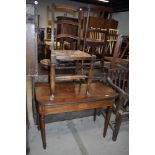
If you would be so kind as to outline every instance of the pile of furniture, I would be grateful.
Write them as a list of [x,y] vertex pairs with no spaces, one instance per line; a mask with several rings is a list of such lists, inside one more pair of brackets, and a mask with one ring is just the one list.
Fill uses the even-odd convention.
[[[128,117],[128,113],[127,108],[129,104],[128,99],[128,67],[129,61],[124,58],[128,50],[128,42],[122,47],[123,38],[128,39],[126,38],[118,35],[118,22],[112,19],[112,8],[96,7],[90,5],[87,7],[76,7],[52,4],[47,10],[51,13],[50,30],[48,30],[47,38],[43,41],[44,46],[43,50],[44,58],[40,62],[36,64],[38,59],[36,55],[36,44],[37,40],[33,40],[37,34],[35,27],[32,28],[32,24],[36,26],[34,22],[27,22],[27,75],[32,75],[33,103],[33,109],[35,120],[39,130],[40,130],[44,149],[46,148],[46,134],[45,125],[47,122],[45,118],[50,115],[68,112],[78,111],[90,109],[94,109],[94,121],[98,110],[105,115],[105,120],[103,134],[105,138],[109,123],[112,128],[111,122],[111,117],[112,111],[116,116],[115,126],[111,129],[114,131],[112,140],[116,140],[122,118]],[[72,14],[73,17],[61,16],[56,16],[56,11]],[[96,69],[100,69],[99,74],[101,75],[99,79],[94,81]],[[46,80],[40,80],[40,77],[45,77],[46,74]],[[103,107],[107,108],[103,112]],[[42,65],[39,70],[40,63]]]

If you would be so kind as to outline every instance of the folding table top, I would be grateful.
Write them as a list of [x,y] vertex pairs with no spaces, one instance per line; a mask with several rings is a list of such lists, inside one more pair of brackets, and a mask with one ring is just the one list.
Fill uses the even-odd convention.
[[48,105],[56,105],[69,104],[76,103],[89,102],[104,101],[114,99],[118,94],[110,87],[100,82],[91,83],[90,88],[90,94],[88,97],[86,94],[87,84],[82,83],[84,84],[69,82],[63,82],[59,83],[56,83],[55,88],[55,96],[53,100],[51,102],[50,97],[50,85],[47,83],[36,83],[35,85],[35,89],[36,99],[39,104]]

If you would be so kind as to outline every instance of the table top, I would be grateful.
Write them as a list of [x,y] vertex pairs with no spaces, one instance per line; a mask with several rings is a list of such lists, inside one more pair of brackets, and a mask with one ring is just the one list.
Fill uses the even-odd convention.
[[56,83],[55,92],[55,98],[51,101],[49,97],[50,95],[50,85],[47,83],[36,83],[35,85],[36,99],[39,104],[46,105],[55,106],[67,104],[71,104],[84,102],[88,102],[105,101],[114,99],[118,94],[110,87],[100,82],[91,83],[90,88],[90,94],[88,97],[86,94],[87,84],[70,83],[64,82],[66,83]]

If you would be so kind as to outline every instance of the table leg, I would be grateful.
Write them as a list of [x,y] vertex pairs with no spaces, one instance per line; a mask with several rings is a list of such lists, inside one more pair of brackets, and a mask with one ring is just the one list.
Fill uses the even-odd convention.
[[97,109],[95,107],[94,112],[94,123],[96,120]]
[[36,112],[37,125],[38,130],[40,130],[40,121],[39,116],[40,118],[39,111],[38,102],[36,105],[37,114]]
[[44,115],[40,115],[39,119],[40,119],[41,130],[41,134],[43,146],[44,149],[46,149],[46,139],[45,126],[45,122]]
[[39,131],[40,129],[40,122],[39,117],[40,117],[38,113],[37,114],[37,127]]
[[105,120],[104,127],[103,137],[105,137],[107,132],[108,125],[111,117],[112,111],[112,107],[110,107],[112,106],[108,107],[106,114]]

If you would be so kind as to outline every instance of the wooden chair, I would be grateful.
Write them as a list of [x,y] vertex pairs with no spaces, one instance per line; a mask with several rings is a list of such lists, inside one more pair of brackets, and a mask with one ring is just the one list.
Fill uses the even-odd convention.
[[[112,9],[103,7],[96,7],[88,6],[88,8],[83,9],[84,13],[85,11],[87,15],[83,17],[83,50],[89,52],[87,53],[93,54],[97,56],[97,58],[96,60],[100,62],[100,68],[103,68],[104,64],[104,57],[105,51],[107,47],[107,36],[108,30],[107,28],[108,24],[108,19],[104,18],[104,14],[103,12],[111,13],[112,11]],[[101,13],[102,11],[103,15]],[[94,17],[93,15],[94,13]],[[96,15],[97,13],[97,17]]]
[[[116,45],[115,43],[113,55],[109,57],[110,56],[106,56],[104,57],[105,61],[105,65],[104,67],[105,69],[114,68],[117,64],[121,64],[127,66],[128,66],[129,62],[129,61],[130,60],[126,59],[121,58],[124,56],[121,56],[121,50],[123,38],[120,34],[117,38]],[[107,64],[106,62],[107,60]]]
[[[79,49],[78,47],[80,43],[80,39],[79,36],[81,23],[80,18],[80,11],[78,7],[69,6],[64,5],[60,5],[52,4],[51,9],[51,14],[52,18],[51,23],[52,21],[52,27],[53,27],[55,31],[54,33],[56,44],[56,49],[65,49],[65,44],[66,46],[66,48],[72,50]],[[58,13],[62,12],[66,15],[64,16],[56,16],[57,11]],[[67,17],[67,13],[71,15],[73,17]],[[60,43],[60,45],[58,48],[58,43]]]
[[116,98],[115,104],[113,106],[113,112],[115,115],[115,121],[110,121],[110,123],[109,124],[113,131],[113,135],[112,137],[113,141],[116,141],[119,130],[122,122],[128,120],[129,118],[129,72],[128,68],[117,68],[119,67],[111,69],[110,69],[108,73],[107,81],[110,86],[117,91],[119,95],[118,98]]
[[107,33],[107,39],[108,45],[106,51],[105,56],[109,56],[113,55],[114,49],[118,36],[118,30],[119,32],[118,27],[118,21],[115,20],[111,18],[112,19],[107,20],[107,24],[106,25],[108,26],[106,26],[108,33],[107,31],[108,35]]
[[[87,79],[87,87],[86,94],[89,95],[89,88],[92,81],[93,71],[96,56],[92,55],[92,56],[82,51],[76,50],[54,50],[51,55],[50,76],[50,80],[51,94],[50,99],[53,100],[55,92],[55,82],[60,81],[70,81],[78,80],[78,81]],[[66,69],[68,70],[73,69],[75,70],[75,74],[63,74],[55,76],[55,71],[57,68],[60,69]],[[63,64],[66,62],[70,62],[69,65]],[[87,67],[89,68],[86,69],[86,66]],[[87,61],[87,63],[84,62]],[[84,71],[85,68],[85,72]]]
[[123,59],[124,58],[129,59],[129,36],[122,36],[123,38],[121,52],[121,58]]
[[[118,25],[118,21],[112,19],[112,15],[111,14],[113,10],[109,8],[101,7],[94,7],[90,5],[87,9],[88,10],[85,9],[87,13],[87,15],[83,20],[83,22],[85,26],[81,26],[83,27],[83,34],[84,42],[83,49],[91,54],[92,53],[96,55],[97,57],[97,61],[101,61],[100,66],[102,68],[104,68],[104,60],[105,56],[110,56],[114,54],[112,53],[116,53],[115,47],[117,39],[118,39],[118,28],[117,30]],[[96,63],[97,65],[98,67],[98,63]]]

